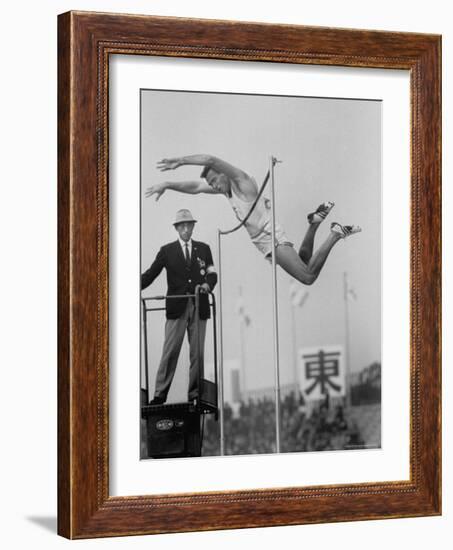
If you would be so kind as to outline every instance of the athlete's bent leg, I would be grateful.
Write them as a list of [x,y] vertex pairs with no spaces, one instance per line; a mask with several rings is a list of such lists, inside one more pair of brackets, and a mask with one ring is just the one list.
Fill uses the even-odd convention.
[[276,262],[281,268],[298,281],[306,285],[311,285],[315,281],[316,277],[309,269],[307,265],[301,259],[293,247],[285,245],[281,245],[276,248]]
[[299,256],[304,263],[308,264],[313,254],[314,242],[315,235],[319,225],[323,222],[334,206],[336,204],[328,201],[321,204],[318,207],[314,212],[308,214],[307,219],[309,226],[301,245],[299,249]]
[[306,285],[310,285],[314,283],[318,276],[329,254],[333,247],[342,237],[332,231],[326,240],[311,258],[307,265],[296,252],[292,246],[281,245],[276,248],[276,263],[290,275],[300,282]]
[[313,223],[309,225],[301,245],[299,249],[299,256],[301,260],[307,264],[311,258],[313,253],[314,241],[315,235],[318,228],[319,228],[320,222],[316,223]]
[[308,264],[308,268],[314,273],[318,276],[329,254],[333,247],[342,237],[337,233],[331,231],[328,236],[324,242],[313,255]]

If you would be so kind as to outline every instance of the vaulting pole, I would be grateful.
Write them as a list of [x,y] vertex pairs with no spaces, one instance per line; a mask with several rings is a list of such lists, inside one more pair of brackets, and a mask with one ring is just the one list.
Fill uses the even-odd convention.
[[271,220],[272,246],[272,274],[273,332],[273,350],[275,374],[275,402],[276,444],[276,452],[280,454],[280,376],[279,359],[278,314],[277,287],[276,239],[275,230],[276,230],[275,213],[275,188],[274,167],[277,161],[273,155],[270,159],[270,170],[271,176],[270,180]]

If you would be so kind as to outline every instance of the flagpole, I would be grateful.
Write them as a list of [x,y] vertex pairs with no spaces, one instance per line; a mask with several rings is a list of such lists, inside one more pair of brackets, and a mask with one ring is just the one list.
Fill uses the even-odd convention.
[[246,373],[245,364],[245,358],[244,333],[243,335],[245,325],[243,320],[241,320],[240,325],[240,342],[241,364],[241,372],[242,386],[240,394],[241,396],[241,400],[245,401],[246,393],[246,388],[245,371]]
[[[245,401],[246,389],[246,382],[245,353],[244,332],[246,324],[244,317],[245,314],[244,309],[240,313],[240,322],[239,326],[240,338],[240,349],[241,379],[242,383],[241,392],[241,399]],[[240,307],[244,308],[245,307],[242,301],[242,287],[239,287]]]
[[296,390],[298,384],[298,361],[297,354],[296,329],[296,325],[295,306],[293,303],[293,297],[290,301],[291,315],[292,330],[293,350],[293,358],[294,380],[294,385]]
[[344,309],[345,313],[345,355],[346,361],[345,370],[346,392],[346,407],[349,408],[351,407],[351,397],[350,374],[350,341],[349,318],[349,299],[348,295],[349,293],[347,277],[347,273],[344,271],[344,301],[345,305]]

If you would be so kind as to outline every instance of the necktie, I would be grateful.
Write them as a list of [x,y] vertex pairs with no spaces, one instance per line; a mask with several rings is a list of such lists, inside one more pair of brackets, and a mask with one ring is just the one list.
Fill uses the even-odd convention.
[[189,266],[191,262],[189,252],[188,245],[186,242],[185,247],[185,255],[186,265]]

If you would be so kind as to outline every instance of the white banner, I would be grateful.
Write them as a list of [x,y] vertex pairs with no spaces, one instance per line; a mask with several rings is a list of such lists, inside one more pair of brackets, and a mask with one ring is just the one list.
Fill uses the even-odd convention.
[[346,392],[344,354],[342,346],[322,346],[324,347],[303,348],[299,349],[298,353],[299,363],[299,380],[300,390],[306,402],[321,400],[325,398],[327,394],[331,397],[344,397]]

